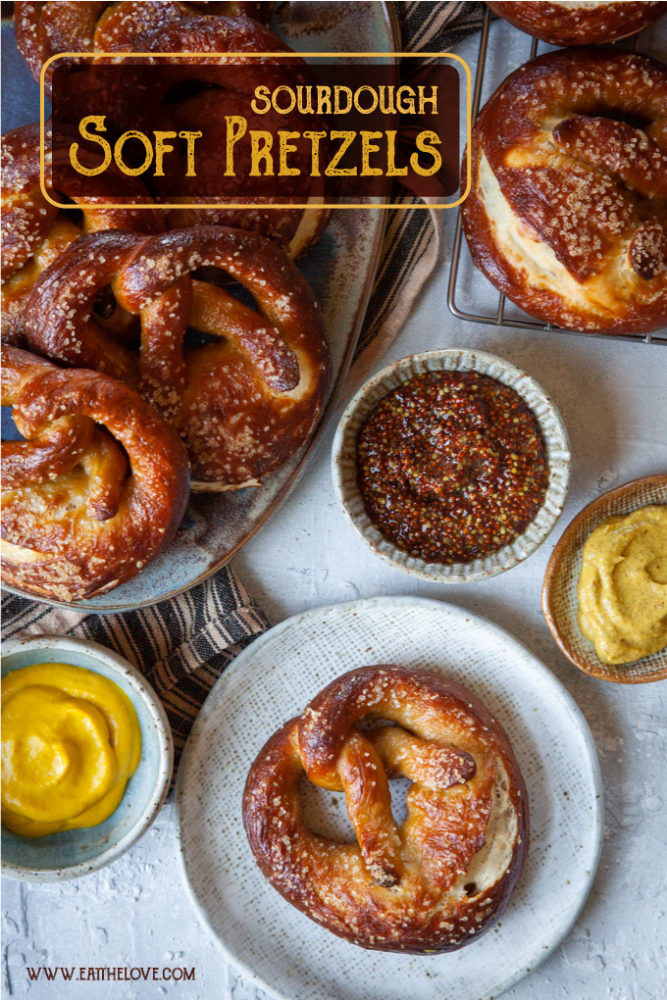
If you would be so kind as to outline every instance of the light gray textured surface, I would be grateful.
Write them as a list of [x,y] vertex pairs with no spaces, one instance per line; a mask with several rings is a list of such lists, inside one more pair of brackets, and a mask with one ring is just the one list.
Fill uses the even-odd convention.
[[[625,480],[667,469],[667,349],[663,347],[479,327],[453,320],[446,307],[447,247],[444,262],[398,339],[377,367],[412,351],[438,347],[470,346],[501,355],[534,376],[554,399],[568,427],[574,452],[570,500],[555,532],[527,562],[488,582],[444,588],[411,578],[374,557],[346,520],[335,500],[328,470],[333,421],[314,460],[295,493],[235,561],[235,567],[274,621],[309,607],[378,594],[416,594],[444,599],[479,613],[511,631],[553,670],[582,708],[597,742],[606,793],[606,828],[601,864],[591,895],[571,934],[551,958],[505,995],[513,1000],[661,1000],[667,993],[667,820],[667,681],[633,687],[609,685],[582,675],[564,659],[551,639],[540,613],[540,587],[548,556],[568,520],[590,499]],[[167,806],[152,829],[128,855],[97,875],[59,886],[25,886],[3,882],[5,994],[37,1000],[177,997],[186,1000],[258,1000],[256,990],[225,966],[209,934],[201,929],[180,883],[173,806]],[[28,983],[25,965],[197,967],[194,984],[146,983]],[[451,242],[453,217],[446,216],[447,242]],[[473,58],[475,46],[469,42],[460,52]],[[501,35],[495,51],[504,51]]]

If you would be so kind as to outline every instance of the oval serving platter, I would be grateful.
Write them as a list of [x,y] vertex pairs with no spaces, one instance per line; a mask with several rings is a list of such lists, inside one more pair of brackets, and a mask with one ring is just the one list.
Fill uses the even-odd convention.
[[[511,635],[477,615],[444,602],[416,597],[380,597],[313,609],[281,622],[245,649],[218,680],[196,720],[179,768],[175,791],[184,878],[202,923],[216,936],[224,954],[253,984],[284,1000],[488,1000],[508,988],[549,955],[573,925],[595,877],[602,835],[602,786],[594,743],[581,711],[551,672]],[[355,946],[320,927],[283,899],[261,875],[248,846],[241,818],[242,797],[248,770],[261,747],[275,730],[300,711],[323,686],[346,671],[375,662],[428,667],[468,686],[487,706],[507,731],[529,790],[531,834],[525,867],[505,914],[483,936],[455,953],[425,956],[369,951]],[[345,810],[344,793],[320,792],[304,783],[304,811],[313,829],[349,841],[354,835]],[[391,805],[400,812],[400,798]]]
[[562,652],[578,669],[596,678],[616,683],[631,684],[649,682],[667,678],[667,648],[631,663],[616,665],[605,664],[599,658],[592,643],[585,638],[578,626],[577,586],[582,563],[582,551],[585,540],[598,525],[609,517],[628,514],[637,509],[650,504],[667,504],[667,474],[656,474],[631,481],[601,495],[584,507],[568,526],[556,545],[546,569],[542,594],[542,609],[549,630]]
[[[312,439],[280,469],[268,476],[261,487],[217,494],[192,494],[182,527],[168,549],[147,566],[138,576],[107,594],[66,606],[53,600],[46,603],[102,613],[129,611],[168,599],[203,581],[235,555],[287,497],[314,451],[350,363],[357,342],[381,252],[385,213],[381,211],[332,211],[331,221],[319,242],[298,264],[312,287],[321,307],[332,355],[333,379],[328,401]],[[400,49],[397,26],[387,3],[336,3],[334,15],[331,4],[320,2],[291,2],[278,5],[277,20],[272,26],[296,51],[331,52],[359,51],[388,53]],[[2,22],[3,73],[3,132],[39,118],[39,90],[17,51],[11,22]],[[13,594],[22,592],[6,586]]]

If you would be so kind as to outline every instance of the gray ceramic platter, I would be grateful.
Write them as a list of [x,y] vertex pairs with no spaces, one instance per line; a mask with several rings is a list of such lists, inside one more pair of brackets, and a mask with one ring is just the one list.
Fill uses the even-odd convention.
[[[226,563],[260,527],[289,494],[313,452],[352,357],[379,261],[385,213],[380,210],[333,210],[330,224],[318,244],[299,263],[321,306],[331,349],[334,377],[332,390],[319,426],[309,443],[277,472],[267,477],[262,487],[230,493],[192,496],[182,527],[170,547],[135,578],[107,594],[75,604],[77,610],[116,613],[163,601],[199,583]],[[393,52],[399,49],[394,21],[385,3],[342,3],[302,2],[277,3],[272,27],[298,52]],[[39,118],[39,89],[28,72],[16,48],[11,22],[2,22],[3,68],[3,132]]]

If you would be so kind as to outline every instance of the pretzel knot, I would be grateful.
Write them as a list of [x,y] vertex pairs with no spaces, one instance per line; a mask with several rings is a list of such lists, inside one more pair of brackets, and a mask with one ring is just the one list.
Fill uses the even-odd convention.
[[2,405],[12,405],[15,425],[26,440],[2,442],[2,569],[7,583],[36,595],[66,601],[95,596],[131,578],[172,539],[181,521],[189,493],[189,471],[186,453],[177,435],[138,394],[106,376],[83,370],[63,371],[48,362],[13,347],[2,348]]
[[[518,878],[526,847],[528,823],[525,787],[506,735],[487,710],[465,689],[432,672],[389,666],[367,666],[341,676],[316,696],[300,717],[290,721],[266,743],[251,767],[244,794],[243,817],[250,846],[261,871],[288,901],[336,934],[366,948],[419,953],[455,950],[478,934],[503,910]],[[311,831],[304,825],[298,785],[304,773],[311,782],[323,788],[343,792],[357,843],[336,843]],[[399,826],[392,816],[389,778],[404,777],[412,783],[407,793],[407,816]],[[362,730],[359,723],[372,717],[391,724]]]
[[[230,16],[245,15],[261,21],[270,20],[273,4],[269,2],[237,0],[187,3],[183,2],[144,0],[126,0],[122,3],[52,0],[45,2],[15,2],[14,22],[17,45],[33,76],[39,81],[42,64],[58,52],[119,51],[145,51],[152,38],[183,18],[196,14],[204,20],[225,20]],[[45,81],[48,90],[50,83],[50,73]]]
[[[319,414],[329,374],[329,358],[322,320],[312,291],[289,257],[263,237],[217,226],[198,226],[148,238],[128,233],[103,232],[80,238],[44,273],[32,291],[25,313],[25,335],[32,348],[60,362],[102,371],[137,389],[178,430],[188,449],[197,486],[204,489],[224,489],[257,484],[260,477],[284,462],[306,440]],[[125,318],[125,326],[111,331],[102,325],[96,311],[100,293],[106,292],[109,309]],[[223,274],[238,282],[256,305],[256,310],[220,286]]]
[[[57,258],[60,253],[83,233],[113,229],[123,229],[143,233],[158,232],[165,228],[157,211],[146,209],[97,207],[94,199],[87,198],[85,178],[69,182],[64,190],[55,193],[61,202],[63,196],[74,203],[71,209],[60,210],[44,198],[40,185],[40,124],[34,123],[7,132],[2,138],[2,342],[21,343],[24,309],[30,292],[40,274]],[[145,189],[137,178],[126,178],[113,166],[107,174],[98,201],[108,203],[119,200],[119,189],[137,202],[151,202]],[[53,150],[50,122],[45,126],[45,183],[51,188],[52,165],[68,156],[67,136],[63,132]],[[82,158],[89,166],[100,160],[94,153],[82,153]],[[124,184],[119,188],[119,178]]]
[[482,110],[472,134],[472,190],[462,207],[463,224],[475,262],[504,294],[535,317],[572,329],[629,333],[655,330],[667,323],[667,66],[642,54],[608,49],[581,49],[552,52],[531,61],[509,76]]

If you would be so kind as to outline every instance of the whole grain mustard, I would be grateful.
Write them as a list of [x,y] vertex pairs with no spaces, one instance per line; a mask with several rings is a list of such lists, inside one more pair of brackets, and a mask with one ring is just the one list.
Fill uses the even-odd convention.
[[138,765],[141,753],[141,733],[136,711],[127,696],[115,683],[90,670],[61,663],[43,663],[15,670],[2,679],[2,824],[13,832],[28,837],[38,837],[70,829],[95,826],[109,817],[121,801],[128,781]]
[[578,617],[580,630],[594,644],[600,661],[609,664],[630,663],[667,647],[667,506],[648,505],[626,516],[612,517],[599,524],[584,543],[582,567],[578,584]]

